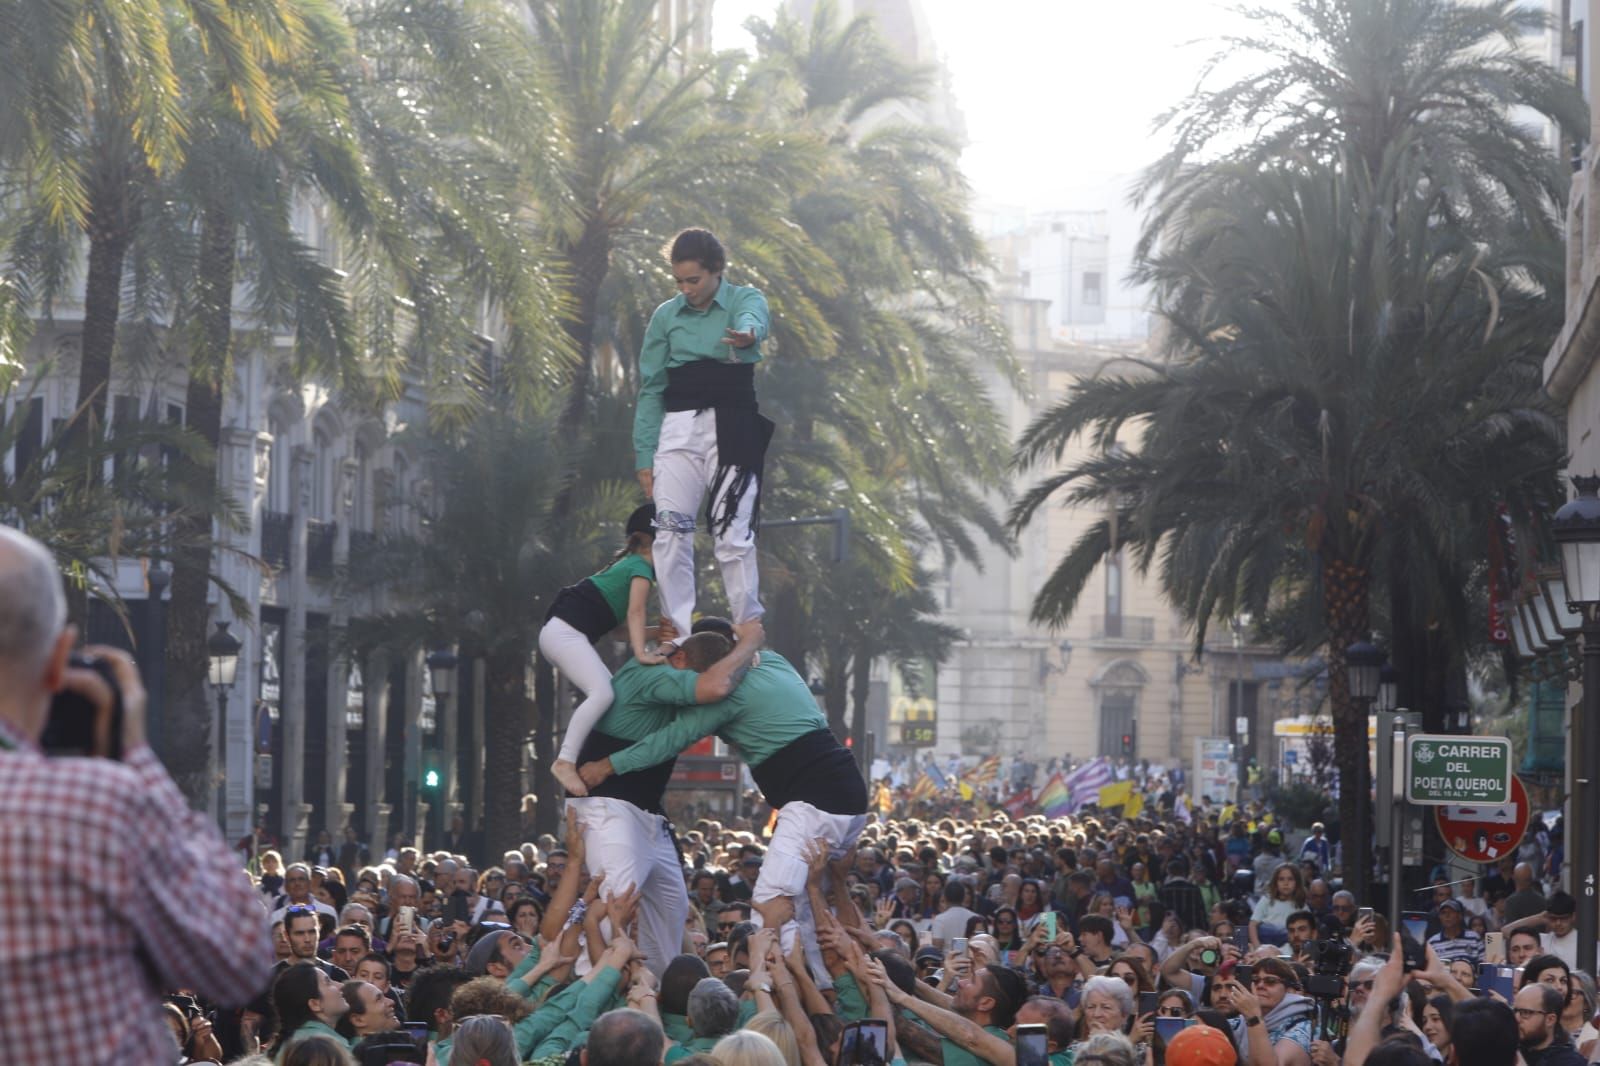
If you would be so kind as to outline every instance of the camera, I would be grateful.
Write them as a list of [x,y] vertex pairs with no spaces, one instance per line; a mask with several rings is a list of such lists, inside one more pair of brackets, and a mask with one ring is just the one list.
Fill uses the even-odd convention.
[[1349,1014],[1347,1007],[1340,1004],[1346,993],[1346,980],[1355,958],[1355,949],[1341,939],[1318,939],[1307,946],[1307,955],[1313,971],[1304,984],[1304,992],[1315,1001],[1317,1009],[1317,1029],[1319,1038],[1331,1043],[1343,1038],[1348,1028]]
[[[55,694],[52,700],[45,728],[40,738],[40,747],[47,755],[61,757],[84,757],[97,755],[95,736],[96,707],[87,697],[73,690],[63,689]],[[112,699],[107,757],[118,760],[123,757],[122,744],[123,701],[111,663],[73,652],[68,661],[69,669],[91,670],[98,674],[110,688]]]

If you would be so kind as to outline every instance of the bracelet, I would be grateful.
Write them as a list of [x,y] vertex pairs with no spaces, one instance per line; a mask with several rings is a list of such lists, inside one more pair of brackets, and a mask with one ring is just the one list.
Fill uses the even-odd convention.
[[1254,1016],[1247,1019],[1246,1022],[1247,1027],[1255,1027],[1263,1024],[1263,1019],[1259,1016]]

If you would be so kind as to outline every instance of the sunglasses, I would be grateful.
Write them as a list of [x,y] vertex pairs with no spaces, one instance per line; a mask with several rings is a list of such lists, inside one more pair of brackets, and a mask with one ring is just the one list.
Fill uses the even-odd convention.
[[1170,1007],[1162,1007],[1158,1009],[1157,1014],[1162,1017],[1174,1017],[1181,1018],[1186,1016],[1184,1010],[1181,1006],[1174,1006]]
[[1359,990],[1370,991],[1374,985],[1374,980],[1366,980],[1364,981],[1353,981],[1349,982],[1349,989],[1352,991]]
[[1286,984],[1281,978],[1268,975],[1257,975],[1252,978],[1252,986],[1260,986],[1271,987]]

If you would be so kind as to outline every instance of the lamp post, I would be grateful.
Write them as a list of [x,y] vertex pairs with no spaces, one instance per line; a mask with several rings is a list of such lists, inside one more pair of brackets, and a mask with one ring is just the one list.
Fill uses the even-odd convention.
[[1561,567],[1567,604],[1581,616],[1582,670],[1581,753],[1574,782],[1577,831],[1576,865],[1578,878],[1577,967],[1593,974],[1595,965],[1600,879],[1600,784],[1593,775],[1600,771],[1600,657],[1600,495],[1600,476],[1572,478],[1578,495],[1557,511],[1551,529],[1561,551]]
[[[1378,697],[1382,680],[1381,672],[1385,657],[1382,651],[1368,640],[1359,640],[1348,646],[1344,654],[1347,685],[1351,699],[1359,709],[1361,735],[1365,737],[1367,716]],[[1366,853],[1367,834],[1371,832],[1371,808],[1368,790],[1360,789],[1356,797],[1356,804],[1359,814],[1358,825],[1341,829],[1345,855],[1357,861]]]
[[442,839],[453,813],[450,809],[456,773],[457,726],[451,701],[455,693],[459,662],[456,654],[449,647],[440,647],[428,653],[425,659],[431,691],[435,701],[436,726],[435,739],[441,754],[436,770],[424,769],[423,786],[429,802],[429,823],[435,827],[435,839]]
[[219,820],[227,834],[225,786],[227,763],[227,697],[236,680],[238,660],[241,648],[241,642],[230,633],[228,621],[219,621],[213,634],[207,640],[207,650],[209,662],[208,681],[216,695],[218,708],[218,726],[216,750],[223,770],[218,786],[217,807]]

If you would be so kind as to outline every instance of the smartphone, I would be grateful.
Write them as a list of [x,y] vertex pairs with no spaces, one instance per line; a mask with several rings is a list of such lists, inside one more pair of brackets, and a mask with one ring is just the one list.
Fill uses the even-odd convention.
[[1422,942],[1408,933],[1402,936],[1402,948],[1404,959],[1404,970],[1408,972],[1425,969],[1427,965],[1426,958],[1426,951]]
[[393,926],[393,931],[396,937],[412,935],[416,930],[416,908],[412,906],[402,906],[398,908]]
[[416,1038],[424,1040],[428,1039],[429,1035],[429,1029],[427,1023],[416,1021],[409,1021],[401,1023],[400,1028],[409,1035]]
[[1514,999],[1517,968],[1503,965],[1485,963],[1478,967],[1478,992],[1486,996],[1491,992],[1497,992],[1508,1004]]
[[1039,921],[1042,931],[1042,935],[1047,943],[1054,942],[1058,934],[1057,929],[1057,916],[1055,911],[1045,911],[1039,915]]
[[1407,911],[1402,913],[1401,918],[1402,925],[1405,931],[1420,944],[1426,941],[1426,933],[1429,917],[1426,912]]
[[453,923],[459,921],[465,923],[470,921],[470,913],[468,905],[467,894],[463,891],[452,892],[447,906],[445,918],[448,923]]
[[1138,998],[1138,1008],[1137,1013],[1142,1016],[1154,1014],[1158,1008],[1159,994],[1155,992],[1140,992]]
[[1048,1038],[1046,1025],[1041,1024],[1018,1024],[1015,1028],[1015,1036],[1014,1041],[1016,1066],[1049,1066]]
[[1501,963],[1506,962],[1505,955],[1504,934],[1498,931],[1491,931],[1484,936],[1484,957],[1486,962]]
[[1356,924],[1373,919],[1375,913],[1373,908],[1369,907],[1362,907],[1357,910]]
[[846,1025],[841,1038],[836,1066],[886,1066],[888,1059],[887,1021],[879,1019],[864,1019]]
[[1183,1029],[1194,1024],[1196,1020],[1191,1018],[1165,1017],[1159,1016],[1154,1019],[1154,1028],[1157,1035],[1163,1045],[1170,1043]]
[[[46,755],[62,757],[88,757],[96,755],[95,732],[96,707],[89,699],[76,691],[63,689],[52,697],[44,731],[38,743]],[[122,759],[123,703],[110,663],[74,652],[69,658],[68,668],[92,670],[101,676],[111,689],[112,700],[108,758],[116,760]]]
[[1251,964],[1245,964],[1241,963],[1234,968],[1234,980],[1247,988],[1251,987],[1253,976],[1254,966]]
[[968,951],[968,938],[962,937],[958,937],[952,939],[952,948],[951,950],[953,955],[965,955]]
[[1242,953],[1248,953],[1251,949],[1249,938],[1249,930],[1248,925],[1242,924],[1234,929],[1232,937],[1234,945]]

